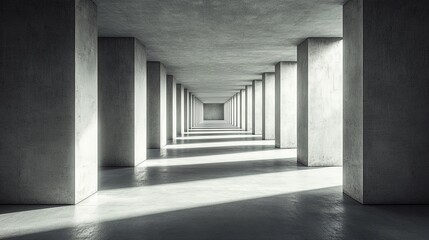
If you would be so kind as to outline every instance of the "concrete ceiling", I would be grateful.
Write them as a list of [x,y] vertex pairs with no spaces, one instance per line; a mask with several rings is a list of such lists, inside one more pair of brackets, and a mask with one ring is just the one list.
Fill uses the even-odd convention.
[[183,84],[201,100],[208,103],[224,102],[246,85],[250,85],[252,80],[261,79],[261,72],[274,72],[274,63],[281,61],[296,61],[296,46],[306,37],[342,37],[342,5],[345,0],[122,0],[94,0],[98,7],[99,36],[108,36],[136,37],[146,46],[149,61],[160,61],[166,66],[168,73],[175,76],[178,82]]

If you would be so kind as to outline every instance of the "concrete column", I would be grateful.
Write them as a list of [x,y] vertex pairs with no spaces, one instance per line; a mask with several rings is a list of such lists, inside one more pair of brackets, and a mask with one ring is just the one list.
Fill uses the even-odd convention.
[[342,164],[342,68],[342,40],[337,38],[310,38],[301,43],[298,47],[298,85],[297,83],[298,95],[297,103],[298,111],[297,135],[298,151],[298,161],[307,166],[338,166]]
[[76,204],[97,191],[98,180],[97,131],[97,23],[96,6],[91,0],[38,1],[30,0],[2,0],[0,10],[1,37],[0,52],[0,79],[1,84],[0,91],[0,204]]
[[159,62],[147,62],[147,132],[147,145],[149,149],[157,149],[161,148],[166,145],[167,141],[167,112],[166,83],[166,70],[163,64]]
[[188,131],[190,130],[192,126],[191,125],[192,120],[191,119],[192,113],[191,115],[192,109],[192,93],[188,91],[187,97],[188,101],[187,103],[188,107],[187,109],[188,109],[187,115],[188,115],[187,117],[188,119],[187,123],[188,127]]
[[263,73],[262,76],[262,139],[267,140],[274,140],[275,138],[275,73]]
[[247,86],[246,87],[246,122],[247,120],[246,127],[247,127],[246,130],[252,132],[252,128],[253,122],[252,124],[253,106],[253,102],[252,98],[253,96],[252,89],[253,89],[251,85]]
[[241,128],[241,95],[239,91],[236,95],[236,113],[237,117],[236,126],[239,128]]
[[[227,103],[222,104],[224,105],[224,120],[228,119],[227,118]],[[204,118],[206,119],[205,116]]]
[[232,125],[235,126],[236,126],[236,95],[234,95],[232,99]]
[[182,84],[177,84],[176,87],[176,125],[177,127],[176,132],[176,136],[183,136],[184,132],[184,111],[185,113],[184,104],[184,89]]
[[255,81],[252,81],[252,126],[252,132],[254,135],[258,135],[262,134],[262,81],[258,80],[253,80]]
[[195,101],[194,96],[191,92],[190,96],[189,117],[189,127],[192,129],[194,126],[194,122],[195,122],[194,118],[195,110]]
[[146,79],[147,75],[146,68],[146,54],[142,45],[136,38],[99,38],[98,43],[98,88],[99,122],[98,134],[99,144],[99,158],[101,166],[136,166],[146,159],[146,147]]
[[232,109],[232,97],[229,101],[229,113],[230,123],[232,126],[233,122]]
[[241,107],[240,105],[241,111],[241,128],[245,130],[246,130],[247,127],[246,124],[247,123],[246,118],[247,114],[246,116],[246,90],[241,90],[240,93],[240,97]]
[[361,203],[368,204],[429,204],[429,166],[428,162],[429,156],[429,110],[428,105],[429,87],[428,74],[429,30],[425,24],[429,16],[429,6],[426,1],[382,1],[350,0],[343,7],[344,51],[344,176],[344,192]]
[[176,110],[177,112],[176,103],[177,99],[176,98],[176,81],[173,75],[167,75],[167,140],[175,140],[176,138],[177,126]]
[[275,146],[278,148],[297,148],[297,62],[279,62],[275,67],[275,139]]
[[188,115],[189,109],[189,98],[188,89],[186,88],[185,87],[183,92],[184,94],[183,98],[184,102],[184,115],[183,113],[184,120],[183,124],[184,132],[188,132],[189,127],[188,124],[189,119]]

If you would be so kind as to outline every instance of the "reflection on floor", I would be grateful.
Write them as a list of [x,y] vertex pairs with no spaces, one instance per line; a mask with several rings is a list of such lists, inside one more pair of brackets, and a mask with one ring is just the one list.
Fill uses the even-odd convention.
[[275,149],[272,141],[262,141],[260,136],[255,136],[221,122],[207,122],[169,145],[166,149],[150,152],[149,160],[135,168],[104,168],[100,174],[100,191],[76,206],[0,206],[0,238],[9,239],[162,239],[172,240],[181,239],[358,239],[429,239],[429,206],[362,206],[342,194],[342,168],[309,168],[296,164],[296,149]]

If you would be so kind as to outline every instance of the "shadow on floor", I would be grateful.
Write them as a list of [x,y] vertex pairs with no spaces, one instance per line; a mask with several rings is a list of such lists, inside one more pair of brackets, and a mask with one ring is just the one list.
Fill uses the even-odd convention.
[[250,145],[248,146],[233,146],[227,147],[223,146],[203,148],[204,147],[197,148],[193,148],[185,149],[187,148],[177,149],[147,149],[147,159],[149,160],[164,159],[184,157],[188,157],[209,156],[222,154],[239,153],[251,152],[260,151],[265,151],[277,149],[272,145]]
[[99,190],[103,190],[156,185],[196,181],[221,178],[234,177],[271,173],[302,170],[315,169],[302,166],[297,164],[295,158],[289,159],[271,159],[244,161],[215,163],[195,164],[168,166],[155,166],[132,168],[103,168],[100,174],[99,183]]
[[12,205],[4,204],[6,205],[1,204],[3,205],[0,205],[0,216],[1,214],[12,213],[28,211],[45,209],[50,208],[54,208],[59,207],[68,206],[70,205]]
[[429,206],[363,206],[343,195],[341,186],[273,196],[221,204],[167,212],[150,215],[86,224],[82,224],[77,226],[7,238],[11,240],[36,239],[59,239],[63,240],[74,239],[130,239],[163,240],[258,240],[264,239],[269,240],[283,239],[296,240],[345,239],[349,240],[384,239],[398,240],[411,239],[429,239]]

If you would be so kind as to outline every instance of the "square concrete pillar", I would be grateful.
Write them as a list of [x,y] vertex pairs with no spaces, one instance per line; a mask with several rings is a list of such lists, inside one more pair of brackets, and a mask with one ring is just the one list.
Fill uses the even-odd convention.
[[342,40],[338,38],[310,38],[302,42],[298,47],[298,64],[297,62],[298,81],[297,85],[298,93],[297,105],[298,109],[298,124],[297,143],[298,161],[307,166],[337,166],[342,165],[342,65]]
[[167,75],[167,140],[175,140],[176,138],[177,126],[176,110],[177,112],[176,103],[177,99],[176,98],[176,81],[173,75]]
[[236,126],[239,128],[241,128],[241,96],[240,92],[236,94],[236,115],[237,117],[236,122]]
[[233,120],[232,107],[232,97],[229,101],[229,114],[231,126],[233,124]]
[[235,126],[236,126],[236,96],[235,94],[232,98],[232,125]]
[[263,73],[262,76],[262,139],[267,140],[274,140],[275,138],[275,73]]
[[254,135],[258,135],[262,134],[262,81],[258,80],[253,80],[252,83],[252,105],[253,109],[252,110],[252,132]]
[[184,103],[184,111],[183,118],[184,120],[183,125],[184,131],[182,132],[188,132],[189,127],[188,126],[189,117],[188,119],[189,105],[189,101],[188,96],[189,96],[187,87],[186,89],[185,87],[183,91],[184,95],[183,97]]
[[103,38],[98,39],[98,92],[99,114],[99,130],[98,134],[99,144],[99,158],[101,166],[111,166],[120,167],[135,166],[142,162],[146,159],[146,81],[147,74],[146,69],[146,54],[142,44],[136,38]]
[[159,62],[154,62],[150,61],[152,62],[147,62],[147,147],[150,149],[159,149],[166,145],[167,141],[167,116],[166,79],[166,70],[163,64]]
[[246,118],[246,99],[247,101],[246,94],[246,90],[241,90],[240,93],[240,97],[241,107],[240,105],[241,113],[241,128],[245,130],[247,128],[246,123],[247,123]]
[[192,93],[188,91],[187,98],[187,120],[186,122],[188,131],[192,128],[191,124],[192,120],[191,122],[192,102]]
[[427,1],[384,1],[350,0],[343,7],[344,51],[344,168],[343,187],[345,193],[360,202],[366,204],[429,204],[429,161],[429,110],[428,106],[429,86],[428,75],[429,30],[426,23],[429,18],[429,6]]
[[253,101],[252,99],[253,95],[252,91],[252,87],[253,86],[249,85],[247,86],[246,87],[246,122],[247,120],[246,126],[246,130],[252,132],[252,128],[253,122],[252,124],[253,106]]
[[0,156],[0,204],[76,204],[96,192],[98,183],[97,126],[97,23],[96,6],[91,0],[38,1],[32,0],[2,0],[0,10],[1,37],[0,52]]
[[195,125],[195,97],[192,93],[190,96],[190,128],[194,128],[195,127],[194,123]]
[[297,62],[278,62],[275,67],[275,146],[278,148],[297,148]]
[[176,87],[176,125],[177,127],[176,132],[176,136],[183,136],[184,132],[184,118],[185,118],[184,114],[185,110],[184,97],[184,89],[182,84],[177,84]]

